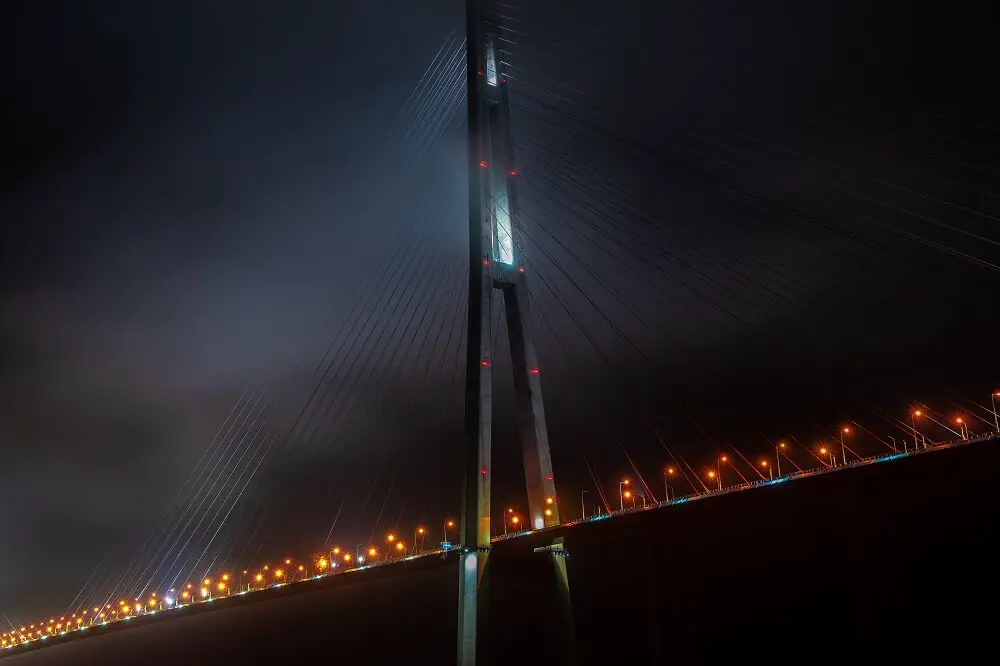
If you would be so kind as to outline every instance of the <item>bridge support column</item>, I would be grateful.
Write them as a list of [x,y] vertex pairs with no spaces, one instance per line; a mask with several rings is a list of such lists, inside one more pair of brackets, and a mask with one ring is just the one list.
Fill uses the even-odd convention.
[[567,565],[567,561],[569,554],[565,547],[563,537],[554,540],[551,546],[536,549],[536,552],[544,552],[548,554],[554,571],[559,607],[559,619],[563,642],[561,665],[571,666],[578,663],[575,635],[575,620],[573,612]]
[[[531,528],[538,529],[559,524],[559,508],[552,469],[537,358],[528,330],[529,301],[523,265],[520,260],[519,213],[516,182],[518,175],[511,142],[507,82],[500,56],[497,21],[484,20],[483,0],[467,0],[467,70],[470,246],[467,360],[465,411],[466,434],[460,587],[458,664],[468,666],[486,663],[481,649],[489,574],[488,563],[491,539],[491,455],[493,351],[491,337],[491,316],[495,292],[502,293],[506,308],[517,401],[517,417],[522,446]],[[561,580],[566,582],[564,561]]]

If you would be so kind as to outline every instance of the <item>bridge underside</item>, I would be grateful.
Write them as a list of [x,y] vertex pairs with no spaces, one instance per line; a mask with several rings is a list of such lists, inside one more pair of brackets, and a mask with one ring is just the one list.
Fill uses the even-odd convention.
[[[988,442],[559,530],[565,538],[573,590],[573,628],[580,663],[602,665],[617,663],[711,664],[748,659],[786,663],[916,663],[941,655],[959,662],[992,646],[991,610],[998,587],[993,570],[1000,548],[992,533],[999,502],[989,489],[1000,460],[998,443]],[[126,664],[315,663],[317,659],[349,664],[455,663],[458,557],[432,558],[277,590],[267,599],[252,595],[170,619],[154,618],[142,625],[9,656],[17,666],[75,663]],[[482,639],[490,664],[563,663],[564,636],[551,557],[533,550],[552,543],[552,532],[497,543],[490,558],[489,631]]]

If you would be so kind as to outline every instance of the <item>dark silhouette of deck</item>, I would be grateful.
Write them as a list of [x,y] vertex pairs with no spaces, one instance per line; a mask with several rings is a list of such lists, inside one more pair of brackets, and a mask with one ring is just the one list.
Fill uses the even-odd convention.
[[[563,624],[549,555],[533,552],[550,541],[552,534],[532,535],[496,544],[490,562],[488,653],[493,664],[563,663],[570,639],[581,664],[713,664],[750,660],[761,663],[921,663],[938,658],[959,662],[991,651],[991,607],[997,591],[995,564],[1000,549],[992,532],[999,501],[993,483],[1000,465],[1000,442],[992,441],[561,529],[569,555],[574,621]],[[46,666],[54,664],[303,664],[321,661],[346,664],[452,664],[456,653],[457,556],[422,559],[201,606],[196,612],[162,613],[124,628],[26,651],[6,651],[4,666]]]

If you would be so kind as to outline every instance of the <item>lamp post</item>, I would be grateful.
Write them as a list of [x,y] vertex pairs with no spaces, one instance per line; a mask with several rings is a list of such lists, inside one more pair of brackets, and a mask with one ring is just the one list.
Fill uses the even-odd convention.
[[629,485],[629,480],[625,479],[626,480],[621,481],[619,485],[620,503],[620,510],[624,512],[624,499],[623,486]]
[[842,456],[842,462],[846,467],[846,453],[845,436],[850,432],[850,428],[844,426],[841,430],[840,436]]
[[968,426],[960,416],[955,419],[956,424],[960,426],[960,437],[964,440],[968,439]]
[[664,474],[665,494],[667,502],[671,502],[670,498],[672,490],[672,486],[670,486],[668,481],[670,477],[675,476],[675,471],[673,467],[669,467],[665,469]]
[[919,447],[918,432],[915,426],[915,418],[922,415],[922,411],[918,409],[911,411],[911,427],[913,431],[914,440],[915,446],[916,451]]
[[890,435],[887,435],[889,438],[893,443],[892,447],[894,451],[894,452],[898,452],[898,449],[894,437]]
[[586,515],[585,508],[584,497],[588,490],[584,489],[581,492],[581,520],[586,520]]
[[767,460],[762,460],[760,465],[768,471],[770,480],[773,480],[774,476],[773,472],[773,468],[769,465]]
[[776,447],[776,467],[777,473],[779,477],[781,476],[780,465],[780,459],[782,450],[787,448],[786,442],[779,442]]
[[454,521],[448,519],[444,524],[443,528],[444,536],[444,541],[447,542],[448,540],[448,529],[454,527]]

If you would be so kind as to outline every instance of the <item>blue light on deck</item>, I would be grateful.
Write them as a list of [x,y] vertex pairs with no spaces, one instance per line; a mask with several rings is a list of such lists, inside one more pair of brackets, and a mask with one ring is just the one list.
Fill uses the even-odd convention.
[[590,519],[592,523],[593,522],[595,521],[604,520],[610,518],[610,514],[602,514],[604,515],[597,516]]
[[680,504],[685,503],[689,501],[688,498],[684,497],[686,498],[681,498],[673,500],[670,504]]
[[882,461],[889,461],[897,459],[908,456],[908,453],[897,453],[888,456],[882,459]]

